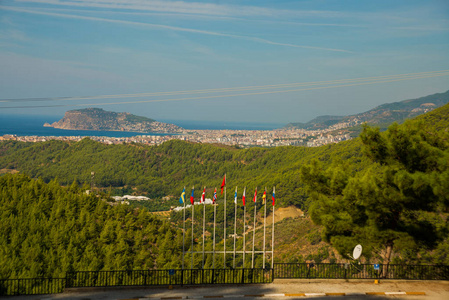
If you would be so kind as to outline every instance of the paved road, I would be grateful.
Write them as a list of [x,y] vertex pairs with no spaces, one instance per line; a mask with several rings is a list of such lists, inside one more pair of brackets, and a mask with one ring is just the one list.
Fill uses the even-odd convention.
[[[319,299],[335,298],[344,300],[349,299],[361,299],[378,300],[382,299],[427,300],[449,300],[449,282],[435,281],[383,281],[375,285],[373,280],[359,281],[329,280],[275,280],[275,282],[268,284],[238,285],[196,286],[173,287],[173,289],[166,288],[131,288],[98,288],[70,289],[61,294],[5,297],[1,299],[26,300],[44,300],[71,299],[76,300],[143,299],[210,299],[217,298],[240,299],[261,299],[265,300],[304,299],[308,298]],[[421,293],[421,295],[404,295],[403,293]],[[393,293],[387,295],[383,293]]]

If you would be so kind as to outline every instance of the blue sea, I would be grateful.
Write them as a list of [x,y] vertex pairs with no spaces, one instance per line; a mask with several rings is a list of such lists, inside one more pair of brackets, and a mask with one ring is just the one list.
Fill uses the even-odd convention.
[[[138,135],[166,135],[168,134],[148,133],[127,132],[115,131],[98,131],[76,130],[65,130],[48,127],[43,127],[43,123],[52,123],[60,120],[62,116],[23,115],[12,115],[0,114],[0,136],[7,134],[11,134],[21,136],[96,136],[119,137],[130,137]],[[204,129],[217,130],[222,129],[245,130],[270,130],[283,127],[283,124],[270,124],[260,123],[238,122],[213,122],[199,121],[177,120],[157,120],[161,122],[171,123],[187,129]]]

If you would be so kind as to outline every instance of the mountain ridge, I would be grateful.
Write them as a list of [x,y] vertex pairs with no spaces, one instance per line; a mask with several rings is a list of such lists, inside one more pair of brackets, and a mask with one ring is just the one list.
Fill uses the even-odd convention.
[[284,128],[293,128],[311,130],[325,129],[332,126],[339,127],[349,127],[358,125],[364,123],[374,124],[376,125],[396,122],[400,123],[406,119],[409,119],[425,113],[449,103],[449,90],[442,93],[438,93],[418,98],[383,104],[365,112],[347,116],[337,116],[327,115],[319,116],[306,123],[295,122],[287,124]]

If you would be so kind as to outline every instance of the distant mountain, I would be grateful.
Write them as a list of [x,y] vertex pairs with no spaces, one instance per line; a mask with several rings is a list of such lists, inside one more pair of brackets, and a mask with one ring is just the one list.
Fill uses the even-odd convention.
[[412,118],[449,103],[449,91],[443,93],[439,93],[419,98],[397,102],[384,104],[377,107],[366,112],[348,116],[320,116],[306,123],[290,123],[283,128],[294,128],[312,130],[327,129],[332,126],[336,129],[354,126],[364,123],[375,124],[389,124],[395,122],[401,123],[406,119]]
[[47,123],[43,125],[46,126],[62,129],[73,130],[86,130],[109,131],[119,131],[140,132],[144,133],[148,132],[171,133],[176,133],[183,129],[173,124],[162,123],[146,117],[138,116],[126,112],[121,113],[106,111],[99,108],[88,108],[84,109],[67,111],[62,119],[50,125]]

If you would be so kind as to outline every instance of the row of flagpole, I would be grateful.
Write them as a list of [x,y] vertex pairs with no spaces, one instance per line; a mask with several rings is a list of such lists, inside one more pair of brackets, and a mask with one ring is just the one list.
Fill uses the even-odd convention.
[[[275,189],[273,186],[272,201],[273,210],[272,231],[272,251],[266,251],[266,187],[263,194],[264,214],[263,249],[263,265],[265,268],[265,256],[267,252],[270,253],[272,258],[271,267],[273,267],[274,259],[274,223],[275,201]],[[226,268],[226,186],[226,174],[221,185],[221,195],[224,191],[224,228],[223,251],[223,268]],[[246,202],[246,186],[243,192],[242,200],[244,209],[243,216],[243,268],[245,263],[246,245],[245,237],[246,231]],[[201,202],[203,205],[203,219],[202,250],[202,268],[204,268],[205,254],[205,196],[206,186],[202,193],[200,204]],[[215,187],[213,198],[214,215],[213,228],[213,249],[212,268],[215,269],[215,253],[219,253],[222,251],[215,251],[216,214],[216,207],[215,203],[217,199],[217,192]],[[185,244],[185,210],[186,212],[185,186],[179,200],[181,204],[184,204],[183,215],[183,243],[182,266],[184,270]],[[193,252],[194,232],[194,188],[193,186],[190,198],[192,209],[192,221],[191,254],[191,268],[193,268],[194,263],[193,254],[197,252]],[[235,207],[234,230],[233,266],[235,269],[236,253],[236,245],[237,209],[237,187],[236,187],[234,199]],[[254,268],[255,244],[256,218],[256,205],[254,205],[254,220],[252,253],[251,268]],[[256,187],[253,200],[255,204],[257,201],[257,187]]]

